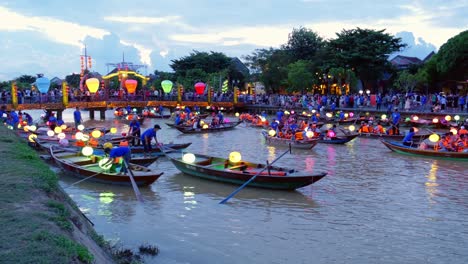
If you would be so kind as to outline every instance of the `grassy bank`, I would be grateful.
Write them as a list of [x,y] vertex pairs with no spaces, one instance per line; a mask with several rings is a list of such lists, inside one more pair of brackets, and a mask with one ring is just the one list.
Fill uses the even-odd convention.
[[0,125],[0,225],[2,229],[2,238],[0,242],[0,262],[5,263],[113,263],[111,256],[97,244],[104,244],[102,239],[98,236],[73,202],[59,187],[57,176],[24,141],[14,135],[12,131]]

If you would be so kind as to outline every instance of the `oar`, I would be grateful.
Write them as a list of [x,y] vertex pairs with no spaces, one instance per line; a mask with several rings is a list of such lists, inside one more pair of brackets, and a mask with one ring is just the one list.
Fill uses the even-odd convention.
[[126,167],[129,173],[130,178],[133,189],[138,200],[143,203],[143,199],[141,194],[136,183],[134,179],[134,175],[132,170],[125,159],[122,160],[124,160],[124,164]]
[[69,188],[84,181],[94,177],[102,173],[104,171],[101,171],[97,173],[87,177],[83,179],[73,183],[63,189],[65,189]]
[[220,202],[219,204],[223,204],[225,203],[236,194],[242,190],[244,188],[251,182],[259,175],[264,171],[267,169],[269,170],[271,165],[274,163],[289,152],[290,154],[291,152],[291,144],[289,144],[289,150],[288,150],[282,154],[277,158],[270,163],[267,163],[267,166],[266,166],[258,172],[247,181],[243,184],[237,189]]

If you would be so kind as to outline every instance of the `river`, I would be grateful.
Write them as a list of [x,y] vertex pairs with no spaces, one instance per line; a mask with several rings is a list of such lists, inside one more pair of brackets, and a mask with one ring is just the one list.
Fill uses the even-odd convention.
[[[140,189],[145,202],[139,203],[130,187],[109,186],[88,181],[66,188],[78,179],[61,172],[60,183],[81,209],[95,225],[95,230],[106,238],[125,247],[135,249],[146,242],[159,247],[161,253],[156,257],[146,259],[147,263],[369,263],[468,263],[468,163],[414,157],[393,153],[376,139],[358,138],[345,145],[319,145],[308,151],[294,151],[280,159],[276,164],[304,170],[328,172],[328,176],[313,185],[290,192],[246,188],[224,205],[217,204],[238,186],[203,180],[180,173],[166,158],[161,158],[151,166],[165,174],[151,186]],[[188,151],[226,157],[232,150],[241,151],[243,159],[255,162],[272,161],[287,149],[266,145],[258,129],[246,127],[242,124],[232,131],[200,135],[185,135],[164,125],[165,120],[147,119],[143,127],[151,127],[156,123],[162,125],[157,137],[163,142],[192,143]],[[107,111],[108,121],[86,121],[87,126],[98,125],[115,126],[124,131],[129,128],[112,119],[112,111]],[[72,121],[72,109],[64,112],[64,121]],[[89,115],[86,111],[82,111],[84,119]]]

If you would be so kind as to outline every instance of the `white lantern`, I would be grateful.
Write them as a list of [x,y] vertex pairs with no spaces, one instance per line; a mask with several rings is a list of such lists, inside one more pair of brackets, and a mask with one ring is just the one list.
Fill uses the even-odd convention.
[[83,127],[85,126],[81,124],[79,125],[78,125],[77,129],[81,131],[83,131],[85,127]]
[[51,137],[55,135],[54,131],[50,130],[48,130],[47,133],[48,136]]
[[109,160],[110,159],[106,157],[106,158],[101,159],[98,164],[100,168],[107,170],[111,168],[112,164],[113,163],[107,164],[106,164]]
[[191,163],[195,162],[196,158],[196,156],[194,154],[190,153],[186,153],[182,156],[184,157],[182,158],[184,162],[189,163]]
[[60,139],[65,139],[66,136],[65,133],[61,132],[63,133],[60,133],[56,136]]
[[85,156],[91,156],[93,153],[93,148],[89,146],[85,146],[84,148],[83,146],[82,153]]

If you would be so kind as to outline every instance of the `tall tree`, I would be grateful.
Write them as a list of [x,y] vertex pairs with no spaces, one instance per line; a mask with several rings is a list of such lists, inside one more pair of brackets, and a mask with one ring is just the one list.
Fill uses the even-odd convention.
[[302,27],[297,29],[293,29],[293,32],[289,34],[288,40],[287,44],[282,47],[286,50],[291,53],[292,61],[305,60],[314,60],[317,54],[324,46],[324,42],[322,38],[316,33],[309,29]]
[[199,69],[206,73],[211,73],[220,71],[226,69],[230,64],[231,59],[222,53],[216,52],[211,51],[210,53],[204,52],[195,51],[192,53],[190,55],[177,60],[172,60],[172,64],[169,66],[175,71],[176,78],[181,77],[185,77],[188,71],[194,69]]
[[444,44],[441,47],[438,53],[434,57],[437,67],[438,72],[444,79],[449,80],[468,80],[468,30],[462,32],[456,36],[450,39]]
[[293,63],[288,66],[288,80],[289,86],[287,90],[289,92],[298,92],[305,93],[316,81],[315,74],[312,73],[310,69],[310,65],[307,61],[303,60],[298,61]]
[[344,67],[353,69],[364,84],[377,80],[382,77],[384,71],[390,67],[388,60],[389,55],[400,50],[406,46],[400,38],[396,38],[384,32],[386,30],[375,30],[358,28],[350,30],[342,30],[341,33],[337,33],[337,38],[329,41],[329,46],[334,55],[334,60],[335,64]]
[[412,74],[408,71],[405,70],[398,73],[398,77],[397,78],[394,82],[394,86],[408,93],[408,92],[412,92],[416,86],[418,82],[418,79],[416,75]]

